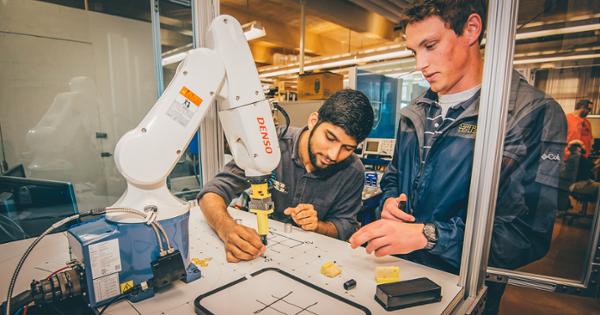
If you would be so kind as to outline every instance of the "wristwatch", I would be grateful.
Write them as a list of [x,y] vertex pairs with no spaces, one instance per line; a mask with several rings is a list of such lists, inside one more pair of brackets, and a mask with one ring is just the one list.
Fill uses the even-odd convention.
[[427,244],[424,248],[428,250],[433,248],[436,244],[438,239],[437,234],[437,229],[434,223],[424,223],[423,233],[427,240]]

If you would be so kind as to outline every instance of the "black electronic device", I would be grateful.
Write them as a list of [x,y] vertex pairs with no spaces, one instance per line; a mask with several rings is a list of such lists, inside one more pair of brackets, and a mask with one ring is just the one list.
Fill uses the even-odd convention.
[[9,169],[4,173],[2,174],[3,176],[20,177],[25,178],[26,176],[25,170],[22,164],[19,164]]
[[383,284],[378,285],[376,289],[375,300],[384,307],[387,311],[391,311],[408,307],[426,304],[441,301],[441,287],[429,279],[427,278],[419,278],[415,279]]
[[[68,182],[8,176],[0,176],[0,226],[4,229],[0,229],[0,243],[37,236],[57,221],[78,213],[74,190],[72,184]],[[68,226],[56,231],[64,231]]]

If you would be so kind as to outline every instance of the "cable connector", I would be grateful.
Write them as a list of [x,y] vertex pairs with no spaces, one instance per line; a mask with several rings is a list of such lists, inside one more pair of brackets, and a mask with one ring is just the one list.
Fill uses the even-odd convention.
[[151,265],[152,267],[153,277],[151,281],[151,286],[156,289],[161,288],[177,280],[181,279],[185,279],[186,275],[185,266],[181,254],[177,249],[175,251],[163,257],[158,257]]
[[144,212],[146,215],[146,225],[150,225],[154,223],[156,220],[158,213],[158,209],[155,205],[144,206]]
[[91,216],[95,216],[102,215],[106,213],[107,208],[92,208],[94,209],[90,209],[86,212],[81,214],[81,217]]

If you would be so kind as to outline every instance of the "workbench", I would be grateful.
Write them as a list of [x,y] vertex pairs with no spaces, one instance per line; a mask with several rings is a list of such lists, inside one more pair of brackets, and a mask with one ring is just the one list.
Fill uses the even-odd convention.
[[[462,297],[462,288],[458,286],[459,276],[427,267],[391,256],[378,258],[367,254],[363,248],[351,249],[349,243],[293,227],[292,232],[285,232],[283,223],[271,220],[270,225],[269,244],[264,256],[251,261],[232,264],[226,262],[223,244],[214,231],[208,226],[200,209],[196,206],[191,209],[190,226],[190,258],[203,261],[207,266],[199,266],[202,273],[201,279],[187,284],[181,281],[166,289],[157,293],[153,298],[134,303],[124,300],[112,305],[104,314],[194,314],[194,300],[200,295],[264,268],[277,268],[369,309],[372,314],[448,314]],[[376,284],[374,277],[376,266],[400,266],[400,280],[427,277],[442,287],[442,300],[436,303],[408,308],[388,313],[374,299]],[[63,266],[69,259],[69,253],[66,232],[48,235],[32,252],[20,273],[14,294],[27,290],[32,279],[41,279]],[[6,295],[10,277],[20,257],[33,239],[28,239],[0,245],[0,267],[2,271],[0,278],[0,295],[3,300]],[[255,228],[256,223],[255,215],[229,207],[230,214],[242,224]],[[342,270],[342,274],[334,278],[328,278],[320,273],[320,266],[327,261],[334,261]],[[343,287],[343,283],[353,278],[357,284],[356,288],[346,291]]]

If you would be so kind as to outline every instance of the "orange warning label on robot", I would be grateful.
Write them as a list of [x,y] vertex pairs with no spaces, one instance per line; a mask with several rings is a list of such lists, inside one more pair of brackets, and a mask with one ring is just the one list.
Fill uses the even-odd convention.
[[184,86],[185,87],[182,87],[179,93],[194,104],[194,105],[199,106],[202,102],[203,101],[201,97],[200,97],[190,90]]

